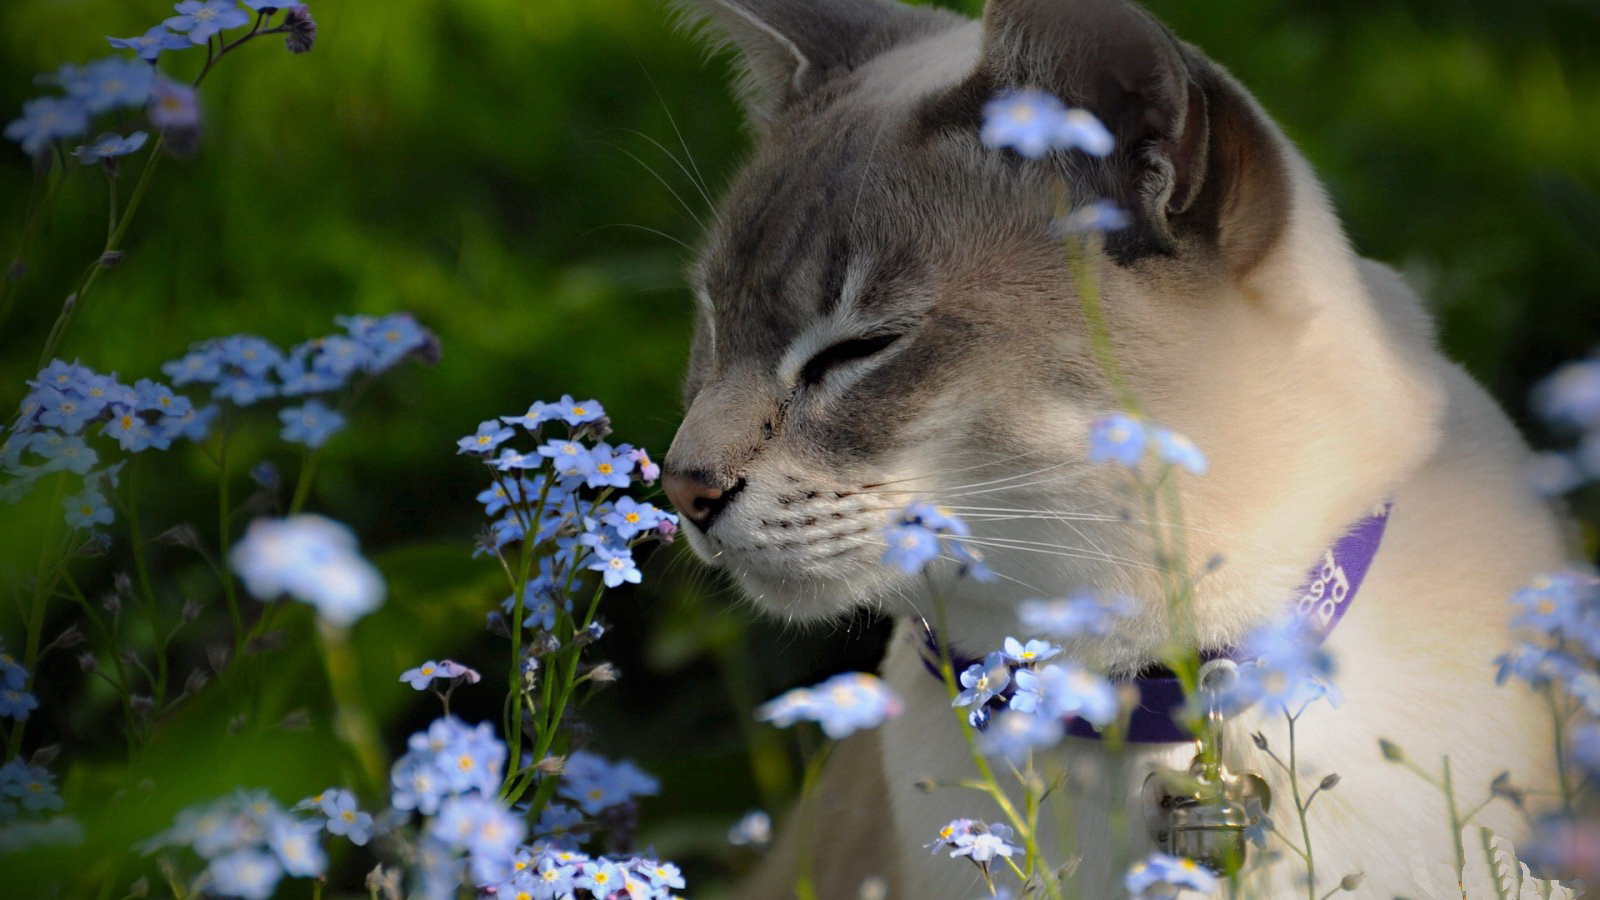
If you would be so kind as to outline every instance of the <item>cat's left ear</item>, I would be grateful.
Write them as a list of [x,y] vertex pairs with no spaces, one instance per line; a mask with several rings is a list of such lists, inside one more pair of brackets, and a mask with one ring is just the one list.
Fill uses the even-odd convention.
[[852,70],[899,43],[947,27],[961,20],[945,12],[908,6],[895,0],[669,0],[691,24],[703,26],[714,43],[731,46],[738,51],[741,72],[738,89],[752,121],[759,126],[827,81]]
[[1113,134],[1117,145],[1108,160],[1092,164],[1059,155],[1049,164],[1069,166],[1070,180],[1081,201],[1110,198],[1131,215],[1133,226],[1108,237],[1107,249],[1120,258],[1172,253],[1197,242],[1216,252],[1234,276],[1250,271],[1271,248],[1288,219],[1289,172],[1275,132],[1243,88],[1196,49],[1182,43],[1145,11],[1127,0],[988,0],[983,19],[982,53],[977,68],[958,88],[934,100],[924,119],[975,134],[987,99],[1008,88],[1041,88],[1095,114]]

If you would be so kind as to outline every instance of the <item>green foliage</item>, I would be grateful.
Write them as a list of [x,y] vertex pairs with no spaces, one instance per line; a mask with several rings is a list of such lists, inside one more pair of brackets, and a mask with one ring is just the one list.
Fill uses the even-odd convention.
[[[390,603],[354,633],[361,692],[393,748],[429,713],[394,677],[426,657],[488,653],[481,617],[504,589],[492,564],[468,559],[483,472],[452,454],[453,441],[483,419],[567,392],[602,399],[624,438],[661,454],[672,436],[692,305],[678,277],[710,202],[748,145],[720,58],[711,61],[649,0],[391,0],[383,4],[314,0],[321,37],[312,53],[294,58],[268,40],[220,66],[202,92],[207,131],[200,152],[160,171],[126,250],[74,324],[61,354],[132,379],[151,375],[193,341],[247,330],[285,344],[330,331],[335,313],[410,311],[440,335],[445,355],[435,370],[406,367],[384,379],[325,453],[311,507],[351,523],[390,581]],[[1246,83],[1319,169],[1362,252],[1402,267],[1437,310],[1445,346],[1518,412],[1529,383],[1561,360],[1589,352],[1600,329],[1600,16],[1592,3],[1547,0],[1526,4],[1245,0],[1224,6],[1155,0],[1151,9]],[[593,717],[603,741],[662,775],[667,795],[644,815],[662,852],[708,861],[719,857],[721,829],[747,807],[790,790],[794,775],[769,739],[752,759],[741,749],[748,705],[819,670],[838,636],[780,636],[661,556],[634,598],[639,621],[618,624],[619,660],[628,675]],[[262,658],[276,688],[251,726],[233,733],[228,694],[214,689],[183,708],[131,762],[103,754],[71,762],[67,798],[104,797],[103,815],[89,822],[89,846],[122,847],[162,826],[181,805],[244,784],[275,788],[286,801],[326,786],[324,760],[340,758],[315,647],[289,645]],[[0,328],[0,405],[14,406],[69,286],[97,252],[105,215],[105,182],[85,171],[62,191],[31,246],[14,313]],[[0,6],[0,121],[20,110],[38,72],[107,54],[103,35],[134,35],[168,13],[154,0],[11,0]],[[163,488],[144,516],[147,533],[206,518],[216,473],[197,451],[151,460],[147,481]],[[48,667],[38,732],[77,745],[110,739],[116,698],[87,692],[88,710],[47,708],[78,689],[71,661]],[[0,636],[21,631],[10,599],[35,561],[43,499],[0,510]],[[9,144],[0,148],[0,255],[14,252],[33,177],[28,161]],[[176,548],[155,549],[160,592],[218,604],[214,582]],[[263,421],[252,447],[290,469],[292,457]],[[74,855],[29,857],[40,872],[72,871]],[[300,708],[310,713],[308,731],[284,730],[275,723]]]

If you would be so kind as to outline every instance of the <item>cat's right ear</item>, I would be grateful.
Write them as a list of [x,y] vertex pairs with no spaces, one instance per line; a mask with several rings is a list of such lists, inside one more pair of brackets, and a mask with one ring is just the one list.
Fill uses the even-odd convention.
[[946,27],[959,19],[931,9],[910,7],[895,0],[669,0],[691,27],[704,32],[715,47],[730,46],[737,52],[739,69],[738,92],[754,125],[759,127],[827,81],[847,73],[900,42]]

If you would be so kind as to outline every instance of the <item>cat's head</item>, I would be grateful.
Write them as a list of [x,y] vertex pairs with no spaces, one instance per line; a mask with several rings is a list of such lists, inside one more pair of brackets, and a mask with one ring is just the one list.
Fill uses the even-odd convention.
[[[664,462],[666,486],[697,554],[733,573],[761,608],[796,622],[836,616],[866,602],[914,609],[923,584],[882,566],[884,528],[893,512],[915,498],[945,505],[969,520],[1001,581],[985,597],[1052,596],[1078,583],[1137,591],[1152,567],[1136,547],[1143,528],[1125,517],[1116,477],[1084,462],[1087,423],[1116,404],[1089,342],[1078,287],[1052,223],[1070,205],[1108,198],[1128,212],[1132,224],[1093,243],[1088,266],[1103,296],[1121,365],[1152,412],[1202,442],[1232,440],[1240,411],[1238,370],[1271,360],[1242,344],[1283,339],[1305,324],[1304,296],[1276,297],[1307,240],[1323,242],[1329,271],[1353,271],[1347,248],[1293,151],[1232,79],[1138,8],[1118,0],[991,0],[981,22],[888,0],[684,0],[689,13],[740,53],[743,95],[756,133],[754,152],[727,190],[689,277],[699,308],[684,396],[688,412]],[[1098,115],[1117,140],[1104,160],[1062,151],[1034,161],[980,143],[983,106],[1004,88],[1039,88]],[[1289,240],[1297,206],[1311,204],[1314,236]],[[1238,476],[1235,459],[1219,452],[1220,478]],[[1256,459],[1257,473],[1271,478],[1274,463]]]

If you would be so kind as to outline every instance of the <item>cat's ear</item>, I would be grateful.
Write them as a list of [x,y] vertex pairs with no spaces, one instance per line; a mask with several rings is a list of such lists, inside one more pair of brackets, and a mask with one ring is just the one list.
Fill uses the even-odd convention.
[[1124,256],[1173,251],[1182,235],[1197,235],[1216,248],[1234,275],[1250,270],[1267,253],[1288,219],[1288,171],[1276,138],[1252,100],[1228,75],[1134,4],[1121,0],[988,0],[983,19],[983,46],[977,71],[945,101],[965,110],[963,117],[975,123],[988,96],[1006,88],[1041,88],[1094,113],[1114,135],[1117,143],[1107,167],[1079,168],[1077,181],[1112,198],[1131,214],[1133,226],[1108,240],[1108,248]]
[[692,26],[701,26],[715,44],[731,46],[737,51],[740,69],[739,92],[753,122],[758,126],[829,79],[852,70],[900,42],[958,21],[955,17],[931,10],[911,7],[894,0],[669,0]]

